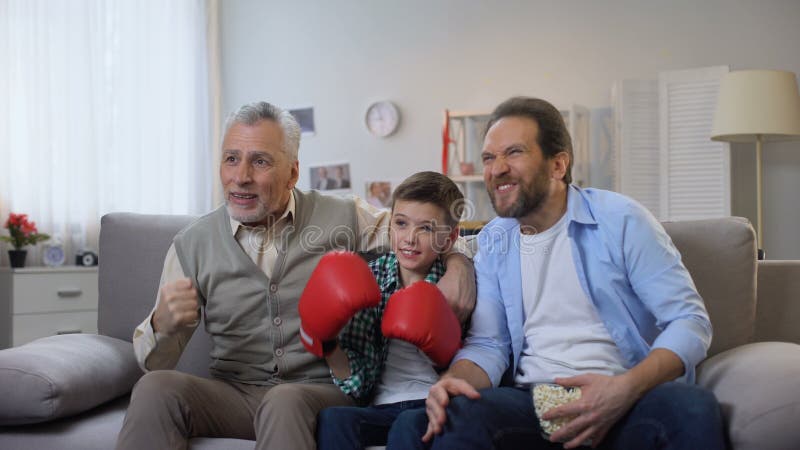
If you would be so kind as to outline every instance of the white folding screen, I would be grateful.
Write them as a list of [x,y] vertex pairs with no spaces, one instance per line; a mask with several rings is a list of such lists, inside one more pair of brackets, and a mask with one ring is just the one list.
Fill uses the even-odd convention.
[[658,82],[654,80],[623,80],[614,85],[612,93],[616,123],[615,144],[617,150],[616,163],[615,190],[633,198],[650,210],[657,217],[660,213],[660,161],[658,143],[659,122],[658,117]]
[[614,189],[639,201],[661,220],[687,220],[729,216],[731,211],[730,165],[729,144],[711,141],[710,136],[720,81],[729,70],[727,66],[712,67],[659,73],[658,80],[625,80],[615,84],[612,91],[616,127],[615,140],[617,159]]
[[729,144],[710,140],[713,120],[721,78],[730,70],[726,65],[706,68],[659,73],[660,209],[660,220],[687,220],[727,216],[731,215],[730,161]]

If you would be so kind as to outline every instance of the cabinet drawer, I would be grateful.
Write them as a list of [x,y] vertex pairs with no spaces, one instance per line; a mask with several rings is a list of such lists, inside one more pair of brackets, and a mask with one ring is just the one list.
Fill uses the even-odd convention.
[[79,312],[56,313],[46,314],[30,314],[14,315],[12,327],[13,332],[12,341],[12,346],[18,346],[42,337],[60,334],[80,332],[85,333],[97,333],[97,311],[92,311]]
[[23,273],[14,275],[13,301],[12,312],[17,314],[86,310],[96,310],[98,296],[97,273]]

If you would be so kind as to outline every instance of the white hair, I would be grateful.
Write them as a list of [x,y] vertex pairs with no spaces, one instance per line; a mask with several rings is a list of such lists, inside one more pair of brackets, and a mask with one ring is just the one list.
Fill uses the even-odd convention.
[[279,107],[262,101],[248,104],[242,106],[236,111],[230,114],[226,120],[225,124],[225,128],[223,136],[227,134],[230,128],[237,123],[252,126],[263,120],[270,120],[278,124],[283,131],[284,151],[293,161],[297,161],[298,155],[301,131],[297,120],[287,111]]

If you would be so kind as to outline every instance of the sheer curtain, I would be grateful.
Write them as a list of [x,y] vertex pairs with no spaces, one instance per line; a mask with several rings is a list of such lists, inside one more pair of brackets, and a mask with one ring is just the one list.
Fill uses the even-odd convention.
[[[0,0],[0,220],[4,221],[10,211],[29,214],[41,231],[54,235],[64,243],[68,258],[83,246],[96,250],[100,216],[108,212],[123,211],[146,213],[200,213],[210,210],[213,184],[211,157],[212,114],[209,75],[209,17],[216,17],[209,0]],[[36,251],[29,260],[33,264],[39,264]]]

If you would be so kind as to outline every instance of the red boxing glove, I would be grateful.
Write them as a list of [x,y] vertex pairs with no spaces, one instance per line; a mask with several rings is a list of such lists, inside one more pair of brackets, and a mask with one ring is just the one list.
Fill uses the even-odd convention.
[[434,284],[423,281],[419,281],[404,289],[397,291],[390,297],[382,319],[382,333],[388,338],[400,339],[412,343],[420,349],[439,367],[446,367],[460,347],[461,335],[461,330],[459,322],[440,290]]
[[314,270],[299,300],[298,308],[301,321],[300,336],[302,343],[309,352],[320,357],[326,356],[334,347],[325,345],[334,340],[342,329],[356,312],[364,308],[377,306],[381,299],[381,293],[373,274],[365,261],[359,256],[350,252],[335,251],[323,256]]

